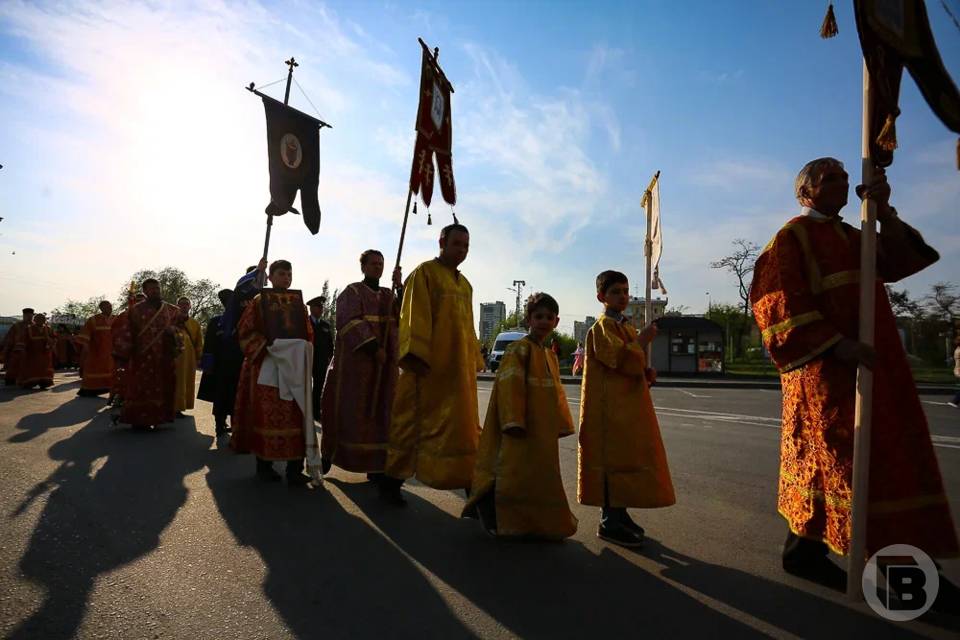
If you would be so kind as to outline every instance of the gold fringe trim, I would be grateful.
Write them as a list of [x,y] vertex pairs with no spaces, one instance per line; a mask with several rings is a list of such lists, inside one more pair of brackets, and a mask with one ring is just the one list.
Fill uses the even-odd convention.
[[876,139],[876,144],[882,149],[889,151],[895,150],[897,146],[895,123],[896,116],[893,114],[888,114],[884,124]]
[[832,3],[830,3],[825,17],[821,26],[820,33],[821,38],[828,39],[838,35],[838,27]]

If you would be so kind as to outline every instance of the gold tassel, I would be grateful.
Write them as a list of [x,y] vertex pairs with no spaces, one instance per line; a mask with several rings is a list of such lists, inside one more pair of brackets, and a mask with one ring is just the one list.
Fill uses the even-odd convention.
[[416,215],[417,215],[417,202],[415,199],[413,207],[413,214]]
[[888,114],[884,124],[876,139],[876,144],[882,149],[888,151],[892,151],[897,148],[897,144],[895,124],[895,116],[892,114]]
[[825,17],[820,30],[820,36],[824,39],[828,39],[838,35],[838,27],[832,3],[830,3]]
[[451,209],[452,211],[454,224],[459,224],[455,211],[452,209]]
[[427,223],[429,227],[430,226],[432,225],[432,220],[431,215],[429,209],[428,210],[428,219]]

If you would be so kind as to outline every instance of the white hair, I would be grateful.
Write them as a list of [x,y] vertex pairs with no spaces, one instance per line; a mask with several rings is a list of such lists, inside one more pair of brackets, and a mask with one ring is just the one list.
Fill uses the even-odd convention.
[[795,196],[799,201],[803,196],[802,191],[805,187],[813,187],[825,168],[829,166],[838,166],[843,169],[843,163],[835,158],[829,157],[823,157],[811,161],[804,165],[795,180]]

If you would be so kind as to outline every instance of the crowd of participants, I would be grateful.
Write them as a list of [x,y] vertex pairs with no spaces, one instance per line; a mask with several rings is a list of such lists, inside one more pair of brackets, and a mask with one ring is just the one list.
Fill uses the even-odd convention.
[[[480,425],[476,374],[485,367],[474,328],[472,287],[460,269],[469,252],[470,233],[457,223],[441,230],[438,257],[418,265],[404,281],[398,267],[389,288],[380,286],[385,261],[381,252],[368,249],[359,258],[362,279],[347,286],[336,300],[335,331],[323,318],[326,299],[290,296],[294,267],[285,259],[250,267],[233,290],[219,292],[224,312],[210,320],[204,335],[189,314],[189,300],[166,304],[156,279],[142,282],[142,298],[114,319],[106,302],[79,334],[84,348],[81,395],[110,393],[122,399],[120,422],[149,431],[193,407],[196,365],[203,371],[198,398],[212,403],[217,435],[229,435],[233,451],[254,456],[253,472],[261,481],[314,486],[334,467],[368,476],[387,505],[404,506],[403,484],[413,477],[428,488],[465,491],[464,517],[476,518],[490,536],[563,540],[579,526],[566,498],[559,460],[558,439],[578,434],[577,501],[600,509],[597,537],[629,548],[643,545],[645,533],[627,511],[671,506],[677,501],[650,389],[657,377],[645,354],[658,329],[652,324],[639,331],[623,316],[631,295],[626,275],[609,269],[595,277],[596,295],[603,311],[574,356],[582,375],[579,426],[577,430],[560,380],[558,356],[546,343],[560,320],[557,300],[543,291],[530,297],[524,310],[528,336],[509,346],[497,371],[484,424]],[[938,259],[938,253],[888,205],[890,190],[882,171],[876,183],[858,188],[858,195],[875,200],[880,221],[876,350],[857,341],[857,271],[859,267],[859,231],[840,218],[850,185],[842,163],[830,157],[809,162],[796,178],[795,193],[803,209],[776,234],[756,262],[751,301],[765,344],[782,375],[783,413],[778,509],[789,528],[781,559],[786,571],[842,590],[847,576],[827,555],[847,553],[850,543],[850,501],[856,366],[874,368],[875,401],[867,543],[870,555],[889,544],[912,544],[934,557],[956,556],[959,546],[928,428],[882,284],[917,272]],[[52,343],[40,322],[26,315],[15,342],[24,385],[32,380],[30,351]],[[957,588],[941,577],[941,598],[957,604]],[[286,337],[276,338],[276,318],[284,318]]]

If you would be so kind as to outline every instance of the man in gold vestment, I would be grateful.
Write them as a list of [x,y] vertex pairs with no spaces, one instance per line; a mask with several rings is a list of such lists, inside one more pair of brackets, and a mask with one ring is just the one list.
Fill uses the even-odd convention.
[[175,406],[178,418],[186,417],[182,412],[194,407],[197,364],[203,351],[203,335],[201,326],[196,320],[189,316],[191,301],[185,297],[180,297],[176,303],[181,313],[177,329],[182,345],[182,350],[176,361],[176,373]]
[[381,498],[398,506],[404,503],[400,490],[404,480],[414,476],[423,483],[437,489],[470,489],[480,432],[476,378],[476,372],[482,368],[479,344],[474,329],[471,285],[457,268],[466,258],[469,248],[469,233],[465,226],[453,223],[441,231],[439,257],[421,264],[412,272],[405,283],[399,323],[398,355],[401,372],[392,411],[385,476],[379,485]]

